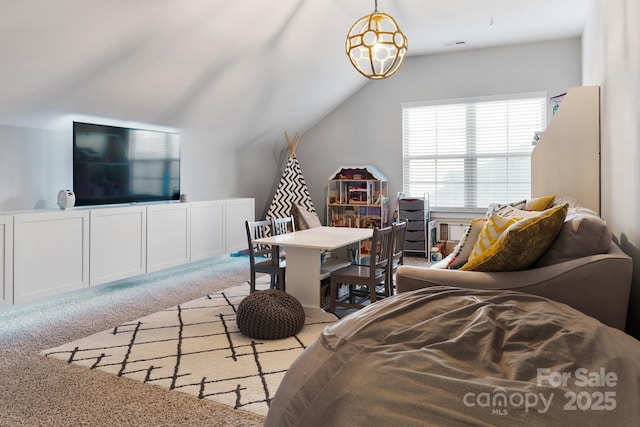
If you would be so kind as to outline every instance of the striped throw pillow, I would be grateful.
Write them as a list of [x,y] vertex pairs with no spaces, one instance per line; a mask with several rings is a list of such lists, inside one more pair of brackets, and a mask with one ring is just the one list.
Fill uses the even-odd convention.
[[490,248],[498,239],[503,232],[510,226],[523,218],[520,216],[503,217],[495,213],[491,213],[491,215],[483,226],[476,242],[469,256],[468,261],[472,261],[475,257],[479,256]]

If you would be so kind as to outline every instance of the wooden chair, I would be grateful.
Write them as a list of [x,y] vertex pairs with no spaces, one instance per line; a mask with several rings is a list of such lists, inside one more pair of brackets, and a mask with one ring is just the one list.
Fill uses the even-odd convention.
[[404,264],[404,250],[405,238],[407,227],[407,222],[398,222],[392,224],[393,232],[393,239],[392,250],[390,258],[390,263],[389,274],[387,282],[389,295],[393,295],[394,291],[394,276],[398,266]]
[[270,287],[273,289],[277,288],[285,292],[285,270],[286,266],[285,262],[281,260],[277,249],[269,245],[255,244],[253,240],[269,236],[269,229],[271,226],[271,221],[266,220],[264,221],[245,221],[246,230],[248,242],[250,263],[250,293],[255,292],[256,284],[256,273],[265,273],[270,275]]
[[295,232],[295,225],[293,215],[288,217],[280,218],[272,218],[272,234],[275,235],[285,234],[291,232]]
[[[279,235],[288,233],[295,232],[295,224],[293,216],[288,217],[280,218],[272,218],[271,229],[273,235]],[[275,248],[278,252],[279,256],[282,261],[286,260],[286,249],[282,247],[277,247],[279,248]]]
[[[329,311],[335,313],[336,305],[348,308],[363,308],[362,300],[357,301],[356,297],[359,292],[354,288],[365,286],[368,290],[368,299],[373,303],[379,298],[389,296],[387,281],[388,281],[393,238],[393,228],[389,227],[374,229],[371,245],[370,265],[353,264],[331,273],[330,294],[330,304]],[[338,287],[341,283],[349,286],[349,294],[346,301],[344,299],[338,300]],[[383,292],[379,293],[377,288],[383,284]]]

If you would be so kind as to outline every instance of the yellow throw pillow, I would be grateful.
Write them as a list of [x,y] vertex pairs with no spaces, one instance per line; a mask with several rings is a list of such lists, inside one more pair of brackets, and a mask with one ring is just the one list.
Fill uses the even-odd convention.
[[492,212],[488,220],[484,223],[471,252],[468,257],[468,261],[471,261],[485,252],[497,241],[500,235],[510,226],[523,218],[519,216],[504,217]]
[[553,242],[562,227],[568,211],[568,203],[541,212],[537,215],[523,219],[511,225],[488,250],[466,263],[460,270],[487,271],[513,271],[526,269],[530,267],[543,255]]
[[526,210],[537,211],[543,211],[549,208],[553,205],[555,199],[555,195],[547,195],[549,196],[544,196],[528,200],[527,201],[525,207]]

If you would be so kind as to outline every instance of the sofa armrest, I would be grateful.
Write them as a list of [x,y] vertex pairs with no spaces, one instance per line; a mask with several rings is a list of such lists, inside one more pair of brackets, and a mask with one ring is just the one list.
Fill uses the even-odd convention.
[[590,256],[535,269],[509,272],[483,272],[431,269],[422,267],[400,266],[397,271],[396,287],[399,293],[432,286],[448,286],[473,289],[513,290],[541,296],[567,304],[611,326],[621,329],[625,328],[631,282],[632,268],[632,260],[613,243],[608,253]]

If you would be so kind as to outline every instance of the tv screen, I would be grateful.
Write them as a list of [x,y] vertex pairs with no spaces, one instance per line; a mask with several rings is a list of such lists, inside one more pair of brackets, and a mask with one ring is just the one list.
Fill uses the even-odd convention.
[[173,200],[178,200],[180,195],[180,135],[175,133],[74,122],[73,127],[73,185],[77,206]]

